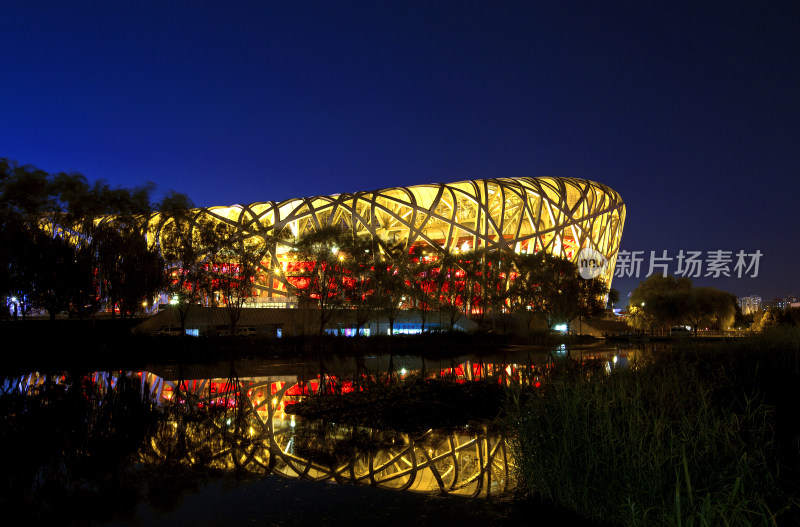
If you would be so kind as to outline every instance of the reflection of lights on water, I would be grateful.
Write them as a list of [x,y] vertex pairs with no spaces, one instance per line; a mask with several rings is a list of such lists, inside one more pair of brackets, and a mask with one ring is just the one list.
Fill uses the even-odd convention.
[[611,364],[610,362],[606,362],[605,364],[605,368],[606,372],[610,374],[611,372]]

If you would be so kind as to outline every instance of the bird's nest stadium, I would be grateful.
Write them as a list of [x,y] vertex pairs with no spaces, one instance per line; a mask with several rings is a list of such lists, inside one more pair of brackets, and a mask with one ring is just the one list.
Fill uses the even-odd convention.
[[[609,260],[602,276],[610,285],[625,219],[625,205],[619,194],[608,186],[584,179],[547,177],[483,179],[439,184],[426,184],[369,191],[228,206],[211,207],[193,210],[191,217],[195,221],[206,219],[228,225],[249,245],[260,244],[265,255],[260,264],[257,283],[258,296],[265,299],[285,299],[288,295],[286,272],[295,242],[299,236],[327,226],[335,226],[359,236],[370,236],[383,251],[391,244],[403,244],[409,250],[421,245],[435,251],[463,252],[478,249],[531,253],[543,251],[575,261],[581,248],[592,248]],[[156,213],[150,220],[150,231],[154,233],[156,244],[172,217]]]

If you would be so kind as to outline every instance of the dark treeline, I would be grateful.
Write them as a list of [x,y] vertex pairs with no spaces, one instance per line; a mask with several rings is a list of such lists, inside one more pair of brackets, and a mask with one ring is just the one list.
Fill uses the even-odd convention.
[[641,282],[631,295],[628,322],[635,329],[645,331],[669,333],[671,326],[690,326],[696,335],[699,328],[708,328],[720,330],[727,329],[743,319],[736,298],[733,294],[708,287],[694,287],[690,279],[685,277],[678,278],[655,274]]
[[800,326],[800,308],[794,307],[790,307],[783,309],[776,307],[769,307],[767,310],[756,314],[752,319],[753,325],[758,329],[762,330],[784,326],[789,327],[793,327]]
[[575,264],[542,251],[535,254],[517,254],[512,252],[481,249],[459,252],[415,246],[409,251],[401,244],[379,250],[372,236],[357,237],[334,228],[327,228],[301,236],[297,241],[293,263],[289,266],[287,277],[292,293],[304,302],[318,308],[320,333],[333,315],[342,310],[354,310],[358,330],[369,320],[381,319],[388,322],[391,334],[395,320],[402,310],[416,310],[424,332],[435,311],[446,316],[445,322],[450,330],[462,316],[472,318],[481,326],[499,330],[510,313],[518,314],[529,331],[535,318],[543,321],[549,329],[558,323],[568,323],[580,317],[596,316],[605,309],[604,299],[609,290],[600,278],[586,280],[581,277]]
[[[100,310],[103,298],[124,317],[133,313],[164,284],[164,261],[158,251],[147,243],[145,218],[157,207],[151,200],[152,184],[134,188],[111,188],[103,179],[90,184],[83,175],[75,173],[50,174],[39,169],[0,158],[0,267],[0,292],[11,299],[10,307],[14,316],[24,317],[33,309],[47,311],[52,319],[58,312],[67,311],[81,318]],[[110,215],[114,218],[113,223],[97,221]]]

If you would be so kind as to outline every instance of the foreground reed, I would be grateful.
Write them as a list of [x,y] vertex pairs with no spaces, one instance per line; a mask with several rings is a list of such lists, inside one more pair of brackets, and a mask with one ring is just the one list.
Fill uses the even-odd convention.
[[[759,374],[759,359],[732,361],[724,346],[698,352],[695,348],[652,356],[630,368],[609,373],[601,369],[588,370],[574,363],[562,364],[541,393],[509,399],[510,438],[517,454],[522,478],[531,493],[590,518],[626,525],[779,525],[791,520],[793,499],[785,489],[792,484],[781,473],[781,458],[775,446],[775,409],[762,389],[770,381],[752,382]],[[761,352],[793,354],[794,350],[784,344]]]

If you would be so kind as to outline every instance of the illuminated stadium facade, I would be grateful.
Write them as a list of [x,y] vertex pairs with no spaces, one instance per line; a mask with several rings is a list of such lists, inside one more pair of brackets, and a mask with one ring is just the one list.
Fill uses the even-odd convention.
[[[256,285],[258,297],[268,299],[286,298],[289,294],[286,273],[297,237],[328,226],[333,226],[360,236],[371,236],[383,253],[390,244],[402,244],[409,250],[420,245],[436,251],[463,252],[475,249],[499,250],[525,254],[543,251],[575,261],[581,248],[593,248],[608,259],[609,264],[602,276],[610,285],[625,218],[625,206],[619,194],[607,186],[589,180],[570,178],[499,178],[464,181],[445,184],[428,184],[343,194],[193,210],[194,221],[204,218],[233,227],[248,245],[262,247],[265,255],[260,264]],[[158,239],[171,218],[157,214],[149,222]]]

